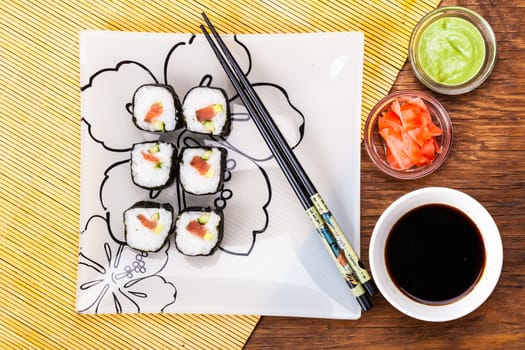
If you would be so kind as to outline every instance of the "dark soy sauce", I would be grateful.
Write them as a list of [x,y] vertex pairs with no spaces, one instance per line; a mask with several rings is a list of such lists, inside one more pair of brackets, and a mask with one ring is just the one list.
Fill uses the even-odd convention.
[[476,284],[485,265],[485,250],[481,235],[476,225],[464,213],[450,206],[439,204],[429,204],[414,209],[404,215],[393,227],[386,242],[385,253],[385,258],[387,269],[394,283],[408,296],[420,302],[427,304],[444,304],[452,302],[467,293]]

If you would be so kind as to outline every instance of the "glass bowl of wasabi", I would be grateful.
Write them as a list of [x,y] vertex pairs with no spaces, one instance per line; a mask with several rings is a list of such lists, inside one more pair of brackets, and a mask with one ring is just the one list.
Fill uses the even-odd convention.
[[482,16],[467,8],[455,6],[449,6],[436,9],[425,16],[418,22],[411,35],[409,46],[409,58],[414,72],[418,79],[428,88],[439,93],[449,95],[456,95],[469,92],[480,86],[488,77],[492,71],[496,60],[496,41],[494,33],[490,25]]

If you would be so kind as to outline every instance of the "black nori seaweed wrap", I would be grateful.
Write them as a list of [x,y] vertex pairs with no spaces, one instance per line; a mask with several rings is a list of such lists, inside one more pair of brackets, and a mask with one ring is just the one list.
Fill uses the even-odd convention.
[[[147,132],[158,133],[172,132],[183,127],[182,116],[182,105],[178,96],[175,91],[171,85],[161,84],[143,84],[136,89],[133,95],[131,107],[132,120],[135,126],[139,129]],[[148,86],[160,87],[166,89],[170,93],[172,97],[174,102],[175,116],[175,128],[171,130],[150,130],[141,128],[137,122],[137,119],[134,112],[136,102],[135,100],[137,92],[143,87]]]
[[[199,256],[209,256],[215,253],[219,246],[222,241],[224,234],[224,216],[222,210],[218,208],[204,207],[188,207],[182,211],[178,214],[174,224],[175,232],[174,236],[175,246],[178,251],[183,255],[192,257]],[[220,217],[220,221],[218,227],[217,225],[218,238],[216,243],[210,250],[207,254],[198,254],[194,255],[188,254],[181,249],[177,243],[177,238],[178,234],[177,229],[177,223],[180,219],[183,213],[190,212],[192,211],[216,213]]]
[[174,210],[171,204],[167,203],[160,203],[149,201],[138,201],[130,207],[124,211],[123,215],[124,229],[124,236],[127,243],[127,238],[128,234],[127,229],[125,214],[128,210],[139,208],[152,208],[165,209],[171,213],[172,219],[171,225],[168,230],[168,233],[164,242],[160,245],[158,249],[154,250],[141,250],[131,246],[130,247],[136,250],[150,252],[154,253],[160,251],[167,241],[170,235],[174,230],[174,224],[175,220],[174,215]]
[[[190,147],[186,147],[182,148],[179,155],[177,172],[179,179],[180,184],[185,192],[195,195],[207,195],[216,193],[222,188],[224,181],[226,170],[226,165],[227,157],[228,153],[226,149],[222,147],[209,147],[194,146]],[[191,149],[203,149],[208,150],[217,149],[221,154],[220,168],[219,179],[217,187],[212,191],[204,193],[195,193],[191,191],[191,189],[186,188],[182,180],[181,169],[184,163],[183,155],[185,151]]]
[[[231,131],[232,120],[231,119],[231,112],[228,97],[225,90],[219,87],[203,86],[195,86],[189,90],[186,94],[183,99],[182,106],[182,123],[185,128],[191,133],[224,137],[229,135]],[[223,127],[220,132],[221,133],[214,134],[210,132],[201,132],[188,129],[187,122],[187,117],[184,113],[184,103],[187,97],[193,90],[199,88],[205,88],[219,91],[223,95],[226,102],[225,110],[226,114],[226,118],[225,123]]]
[[[160,190],[170,186],[174,181],[176,177],[177,173],[177,166],[178,162],[177,155],[177,149],[175,145],[169,142],[163,141],[157,140],[159,141],[149,141],[141,142],[133,144],[132,148],[130,152],[130,169],[132,181],[136,186],[149,190]],[[133,151],[137,145],[149,144],[150,143],[159,143],[170,144],[173,148],[173,153],[171,159],[171,165],[169,171],[169,176],[168,181],[163,184],[164,185],[150,187],[139,184],[136,180],[134,175],[133,168],[133,158],[131,155]]]

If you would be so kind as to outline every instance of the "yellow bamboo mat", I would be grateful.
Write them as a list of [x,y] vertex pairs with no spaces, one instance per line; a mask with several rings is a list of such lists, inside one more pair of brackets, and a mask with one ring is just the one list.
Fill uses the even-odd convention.
[[243,346],[258,321],[259,316],[177,315],[132,314],[128,315],[78,315],[75,311],[76,282],[79,232],[80,97],[78,34],[83,29],[162,32],[198,32],[201,11],[206,10],[213,22],[223,32],[249,33],[341,31],[357,30],[365,33],[365,66],[362,116],[366,115],[375,102],[389,91],[407,56],[406,50],[411,29],[420,17],[439,4],[439,0],[299,1],[259,0],[189,1],[104,1],[98,0],[74,1],[35,0],[31,1],[0,1],[0,345],[0,349],[47,348],[89,349],[126,348],[237,349]]

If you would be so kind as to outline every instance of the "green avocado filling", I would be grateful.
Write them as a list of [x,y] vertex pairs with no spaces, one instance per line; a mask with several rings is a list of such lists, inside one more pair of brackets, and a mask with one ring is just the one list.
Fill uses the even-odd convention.
[[205,127],[208,131],[213,132],[215,129],[213,122],[210,120],[208,120],[204,122],[203,123],[204,129]]
[[197,219],[197,221],[200,223],[198,224],[205,225],[207,223],[210,217],[210,213],[202,213]]
[[213,151],[211,150],[206,150],[201,154],[200,158],[203,160],[209,160],[211,158]]
[[160,149],[159,144],[155,144],[155,145],[149,148],[148,151],[151,155],[152,154],[160,152]]
[[165,123],[157,120],[158,121],[154,121],[152,125],[153,125],[154,129],[158,131],[165,131]]

